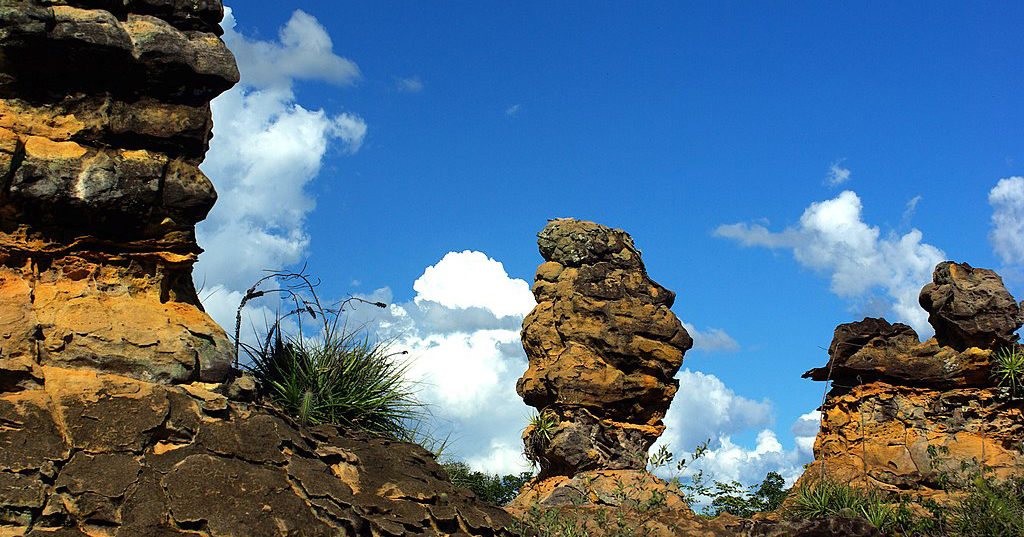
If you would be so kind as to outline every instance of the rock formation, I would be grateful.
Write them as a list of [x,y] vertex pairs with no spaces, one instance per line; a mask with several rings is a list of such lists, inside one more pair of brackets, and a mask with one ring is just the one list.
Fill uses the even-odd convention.
[[480,501],[469,491],[454,487],[431,454],[421,447],[326,426],[298,428],[288,420],[266,410],[227,399],[201,383],[170,386],[89,371],[42,366],[45,388],[2,394],[0,404],[0,535],[83,537],[92,536],[186,536],[304,537],[438,535],[510,536],[504,529],[512,520],[504,511]]
[[911,327],[871,318],[838,326],[829,349],[830,362],[803,375],[819,381],[831,380],[832,387],[822,408],[822,425],[814,446],[815,462],[800,480],[814,479],[823,473],[835,479],[897,491],[913,491],[939,497],[938,480],[940,472],[958,469],[960,462],[974,460],[992,467],[998,476],[1021,470],[1024,459],[1020,442],[1024,435],[1024,405],[1005,388],[997,386],[991,375],[993,354],[1016,341],[1014,333],[1024,322],[1019,307],[993,271],[945,261],[935,268],[932,281],[923,288],[920,299],[936,332],[935,337],[922,343]]
[[227,536],[505,536],[511,517],[451,484],[432,456],[421,447],[326,426],[304,429],[253,401],[253,379],[232,374],[233,349],[223,331],[202,311],[190,274],[199,251],[193,231],[217,198],[211,183],[199,170],[211,134],[210,100],[239,80],[233,57],[220,39],[221,0],[0,0],[0,332],[0,536],[120,537]]
[[570,503],[583,480],[592,485],[599,503],[608,504],[608,492],[616,480],[639,483],[643,490],[665,488],[663,483],[648,483],[651,478],[645,473],[647,450],[664,430],[662,420],[679,385],[674,376],[693,341],[670,309],[676,295],[650,279],[630,236],[623,231],[575,219],[554,219],[538,234],[540,252],[545,261],[537,270],[533,291],[538,304],[523,322],[522,341],[529,359],[529,368],[517,384],[517,392],[550,424],[546,427],[530,426],[523,433],[526,454],[541,464],[538,479],[524,490],[514,504],[525,505],[536,501],[548,506]]
[[211,127],[209,101],[239,80],[234,60],[218,36],[222,8],[219,0],[66,0],[6,0],[0,3],[0,234],[0,369],[6,385],[32,386],[41,383],[40,365],[97,369],[161,382],[214,381],[224,380],[233,354],[226,335],[202,310],[190,277],[198,252],[193,226],[205,216],[217,198],[212,185],[198,168],[207,148]]

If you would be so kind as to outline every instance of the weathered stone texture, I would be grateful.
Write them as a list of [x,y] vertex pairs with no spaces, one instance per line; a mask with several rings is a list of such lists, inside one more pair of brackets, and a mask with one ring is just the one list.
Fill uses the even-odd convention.
[[325,426],[301,430],[282,417],[230,400],[211,390],[216,384],[166,385],[85,370],[43,366],[44,388],[1,393],[0,403],[0,535],[41,535],[178,536],[193,535],[258,537],[364,535],[386,536],[423,535],[510,536],[511,516],[452,485],[431,454],[418,446]]
[[1018,472],[1024,464],[1024,404],[1007,388],[997,386],[991,374],[994,353],[1008,345],[1016,345],[1014,332],[1020,325],[1020,309],[995,272],[946,261],[937,265],[931,282],[922,289],[921,301],[937,334],[923,343],[909,326],[872,318],[838,326],[829,349],[830,359],[826,366],[810,370],[803,376],[822,381],[831,380],[833,385],[822,408],[822,424],[814,445],[815,461],[800,480],[802,484],[824,475],[838,480],[895,491],[911,491],[935,498],[945,497],[939,486],[939,473],[958,470],[961,462],[976,461],[992,468],[996,477]]
[[674,376],[693,341],[670,309],[676,295],[650,279],[629,234],[590,222],[567,219],[554,219],[538,234],[540,251],[546,262],[538,268],[533,289],[538,304],[523,322],[522,341],[531,365],[517,384],[517,392],[531,405],[557,420],[549,441],[529,428],[523,433],[527,451],[541,462],[541,478],[556,475],[573,476],[582,471],[605,469],[644,469],[648,448],[664,429],[662,419],[679,385]]
[[28,388],[39,383],[41,364],[92,368],[165,383],[224,380],[233,351],[223,330],[203,312],[191,280],[191,269],[200,250],[195,242],[194,225],[206,216],[217,197],[211,182],[199,169],[211,135],[210,100],[239,80],[233,57],[218,37],[222,6],[217,0],[0,0],[0,249],[0,388]]
[[994,349],[1017,342],[1018,337],[1015,333],[1024,323],[1024,313],[1019,305],[1004,287],[1001,277],[992,270],[973,267],[966,263],[961,264],[948,261],[937,264],[933,276],[933,282],[926,285],[920,293],[920,304],[929,314],[929,323],[935,328],[935,337],[939,344],[961,350],[971,347]]

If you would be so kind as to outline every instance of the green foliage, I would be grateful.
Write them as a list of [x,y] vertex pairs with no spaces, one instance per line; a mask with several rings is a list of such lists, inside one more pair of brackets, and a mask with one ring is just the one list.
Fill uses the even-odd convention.
[[785,487],[785,480],[776,472],[769,472],[761,484],[744,488],[739,482],[723,483],[716,480],[714,488],[710,493],[712,501],[705,514],[716,516],[725,512],[741,517],[748,518],[759,512],[773,511],[781,505],[790,490]]
[[[274,272],[250,288],[239,307],[235,332],[236,345],[250,358],[251,364],[242,365],[252,372],[264,397],[304,425],[326,423],[349,427],[408,441],[417,441],[423,436],[418,425],[425,414],[425,407],[417,401],[405,376],[409,365],[395,358],[405,352],[391,352],[389,342],[373,340],[365,331],[350,330],[342,320],[344,308],[353,298],[335,309],[323,308],[316,295],[314,284],[302,273]],[[238,330],[242,309],[248,301],[269,293],[282,293],[291,300],[295,309],[277,318],[257,339],[258,344],[250,345],[239,341]],[[268,291],[256,290],[260,284],[273,278],[282,284],[281,288]],[[294,333],[285,333],[281,326],[287,319],[299,327]],[[316,329],[304,334],[304,320],[309,317]],[[384,308],[383,303],[371,303]]]
[[797,489],[793,504],[786,514],[792,518],[821,518],[829,516],[858,516],[865,519],[885,534],[890,534],[905,516],[899,500],[891,502],[877,490],[870,489],[866,491],[854,488],[848,484],[825,479],[804,487]]
[[508,475],[504,476],[490,475],[477,471],[473,471],[466,463],[459,461],[447,461],[442,463],[452,483],[460,487],[468,489],[474,493],[479,499],[498,505],[505,505],[517,496],[522,486],[534,477],[533,472],[524,472],[517,475]]
[[242,345],[254,364],[250,368],[268,396],[302,424],[332,423],[377,433],[401,436],[406,432],[406,423],[420,416],[420,406],[405,380],[407,365],[395,360],[386,343],[372,342],[368,335],[347,331],[336,316],[317,339],[282,335],[279,320],[268,332],[261,347]]
[[558,424],[558,418],[555,413],[547,409],[543,409],[539,412],[530,415],[528,427],[532,427],[533,430],[530,439],[530,447],[525,450],[525,455],[527,459],[535,465],[541,465],[540,457],[553,437],[554,431]]
[[538,435],[544,442],[549,442],[552,438],[553,432],[558,423],[557,415],[547,409],[541,411],[532,415],[529,420],[529,426],[534,427],[534,434]]
[[1001,482],[981,476],[975,476],[968,485],[968,493],[953,505],[949,515],[950,527],[953,535],[969,537],[1024,536],[1024,477],[1015,477]]
[[1021,352],[1016,345],[1013,345],[1002,349],[994,354],[993,359],[992,376],[1001,386],[1010,387],[1012,395],[1016,395],[1024,382],[1024,352]]

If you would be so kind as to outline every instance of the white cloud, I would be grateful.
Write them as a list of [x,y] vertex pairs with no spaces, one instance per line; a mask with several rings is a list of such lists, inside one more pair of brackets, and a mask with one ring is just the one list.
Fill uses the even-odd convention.
[[[774,422],[774,410],[769,400],[755,401],[738,395],[714,375],[684,369],[676,375],[681,385],[664,420],[667,427],[664,434],[656,443],[652,453],[660,445],[666,445],[676,456],[676,460],[687,459],[696,447],[706,441],[710,441],[703,457],[690,464],[680,477],[687,478],[702,470],[706,479],[729,482],[735,480],[747,485],[759,483],[769,471],[776,471],[791,483],[801,474],[803,464],[812,459],[811,451],[804,448],[806,434],[810,434],[811,445],[817,432],[817,424],[811,433],[805,425],[809,420],[814,419],[815,412],[800,416],[792,426],[795,437],[794,447],[785,450],[771,426]],[[734,443],[733,438],[754,430],[758,431],[753,448]],[[673,468],[658,471],[664,477],[671,477]]]
[[1016,176],[1002,179],[990,190],[988,199],[993,211],[991,219],[992,227],[989,238],[995,252],[1007,264],[1017,264],[1024,263],[1024,177]]
[[837,295],[852,302],[855,309],[873,305],[877,308],[879,298],[872,293],[879,288],[888,296],[883,304],[898,320],[910,324],[925,338],[932,333],[925,311],[919,307],[917,298],[922,286],[930,281],[934,266],[946,257],[940,249],[922,242],[922,233],[915,228],[903,235],[891,233],[882,238],[879,227],[867,225],[861,218],[862,206],[860,198],[852,191],[843,191],[837,198],[811,204],[804,212],[797,227],[774,233],[762,226],[739,223],[721,226],[715,230],[714,235],[737,240],[741,245],[791,249],[796,260],[805,266],[830,277],[830,289]]
[[684,322],[683,325],[686,330],[694,341],[693,351],[716,352],[737,352],[740,348],[739,344],[726,332],[722,329],[718,328],[709,328],[704,331],[698,331],[694,325]]
[[826,178],[827,184],[830,186],[837,186],[846,182],[850,179],[852,172],[848,169],[841,166],[842,162],[846,159],[841,159],[832,163]]
[[521,104],[515,104],[505,109],[506,116],[511,117],[516,117],[521,110]]
[[397,90],[401,92],[415,93],[423,90],[424,84],[418,76],[412,76],[414,77],[402,78],[397,79]]
[[[753,428],[768,426],[774,421],[772,404],[766,400],[758,402],[738,395],[715,376],[686,368],[675,375],[680,385],[664,421],[667,427],[659,442],[675,448],[676,452],[690,451],[703,441],[731,435]],[[700,415],[700,419],[693,418]]]
[[353,84],[362,77],[356,63],[334,54],[332,41],[326,30],[315,17],[301,10],[295,10],[286,24],[280,29],[277,42],[250,39],[235,31],[236,22],[231,8],[225,6],[225,16],[221,25],[224,29],[223,39],[235,56],[244,85],[263,87],[290,87],[293,80],[320,80],[339,85]]
[[[365,324],[383,338],[394,339],[394,350],[408,350],[410,362],[409,378],[419,384],[419,398],[429,405],[435,418],[453,425],[450,454],[465,461],[476,470],[504,475],[528,470],[531,466],[522,456],[521,431],[525,428],[530,410],[515,391],[516,382],[528,366],[518,333],[524,316],[535,305],[526,281],[509,277],[502,264],[480,252],[465,251],[447,253],[438,263],[426,268],[413,285],[416,295],[411,301],[392,305],[384,311],[358,307],[351,310],[350,323]],[[381,289],[362,297],[372,301],[391,302],[391,290]]]
[[242,292],[270,269],[280,269],[301,262],[311,242],[304,226],[306,215],[315,208],[315,201],[306,189],[312,180],[318,176],[326,153],[333,148],[352,153],[360,148],[368,126],[355,114],[342,112],[331,116],[323,110],[309,110],[297,103],[291,86],[295,78],[314,79],[336,84],[347,84],[359,77],[354,64],[333,54],[327,33],[312,16],[297,10],[281,31],[278,42],[252,40],[234,31],[235,20],[229,8],[224,19],[225,41],[236,56],[243,81],[211,102],[215,135],[202,168],[216,186],[219,199],[207,219],[197,226],[197,241],[205,249],[194,272],[195,279],[217,294],[203,293],[203,300],[215,321],[233,333],[235,303],[230,309],[227,301],[242,297]]
[[815,410],[802,415],[795,421],[791,427],[791,432],[793,433],[797,449],[809,459],[813,458],[813,444],[820,429],[821,421],[821,411]]
[[467,251],[449,252],[436,265],[427,267],[424,273],[414,284],[417,303],[431,301],[448,308],[468,308],[477,307],[487,309],[498,317],[509,316],[525,317],[536,304],[528,283],[523,280],[509,278],[501,263],[490,258],[481,252]]

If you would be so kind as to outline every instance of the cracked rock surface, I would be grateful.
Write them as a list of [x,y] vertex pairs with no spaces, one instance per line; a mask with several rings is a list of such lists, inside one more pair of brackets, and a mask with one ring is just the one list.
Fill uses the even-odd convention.
[[208,390],[217,384],[167,385],[90,371],[43,366],[44,387],[0,394],[0,535],[51,536],[189,536],[303,537],[436,535],[505,536],[512,519],[502,510],[477,499],[470,491],[454,487],[431,454],[421,447],[326,426],[303,429],[270,412],[242,404]]

